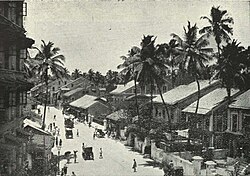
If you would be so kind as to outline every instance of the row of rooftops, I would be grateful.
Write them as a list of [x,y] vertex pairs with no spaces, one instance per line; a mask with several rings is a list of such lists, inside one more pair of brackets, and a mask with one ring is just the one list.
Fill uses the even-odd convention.
[[[226,88],[218,88],[208,93],[199,99],[199,108],[197,113],[200,114],[204,115],[210,112],[215,108],[221,103],[225,101],[227,97],[227,93]],[[196,81],[186,85],[181,85],[177,87],[170,90],[163,94],[163,97],[167,105],[174,105],[178,103],[188,97],[195,94],[197,91],[197,85]],[[237,89],[231,89],[231,96],[237,96],[229,106],[230,108],[249,109],[250,109],[250,90],[247,91],[238,96],[236,95],[240,93],[241,92]],[[125,85],[118,85],[116,89],[111,92],[111,94],[121,94],[135,85],[132,81]],[[212,82],[208,80],[199,80],[200,86],[200,90],[208,88],[210,86],[215,86],[221,83],[217,80],[213,81]],[[195,102],[191,104],[181,111],[184,112],[191,113],[195,113],[197,101],[195,101]],[[159,94],[153,100],[154,103],[162,103],[162,100]]]

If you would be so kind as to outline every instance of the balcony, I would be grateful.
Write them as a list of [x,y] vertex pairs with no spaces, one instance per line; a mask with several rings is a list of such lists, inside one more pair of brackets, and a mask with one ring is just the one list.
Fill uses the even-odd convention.
[[24,77],[25,73],[20,71],[10,70],[4,69],[0,69],[0,83],[4,83],[2,84],[7,85],[11,87],[23,87],[23,88],[28,90],[29,89],[34,86],[33,85],[33,84],[27,81]]

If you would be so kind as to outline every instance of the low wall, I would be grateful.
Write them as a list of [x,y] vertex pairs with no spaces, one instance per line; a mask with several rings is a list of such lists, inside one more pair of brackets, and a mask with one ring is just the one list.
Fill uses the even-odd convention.
[[169,153],[163,152],[165,151],[161,149],[156,147],[155,142],[152,142],[151,145],[151,158],[155,161],[161,163],[168,163],[172,160],[174,164],[174,166],[179,166],[183,167],[184,173],[184,175],[194,175],[194,167],[193,163],[180,157],[173,154],[174,153]]
[[214,159],[226,159],[227,158],[228,150],[229,149],[216,149],[214,150],[213,151]]
[[134,149],[137,151],[142,152],[144,150],[143,148],[144,144],[143,146],[144,142],[139,140],[138,137],[135,137],[134,142]]
[[195,175],[194,172],[194,167],[193,163],[178,156],[171,154],[167,154],[169,155],[162,155],[164,156],[162,161],[168,163],[172,160],[174,164],[174,166],[179,166],[183,167],[184,173],[184,175]]

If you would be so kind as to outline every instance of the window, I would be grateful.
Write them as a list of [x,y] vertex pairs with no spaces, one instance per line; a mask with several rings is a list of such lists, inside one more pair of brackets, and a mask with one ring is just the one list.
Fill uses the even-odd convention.
[[66,86],[67,82],[67,81],[65,81],[64,83]]
[[158,113],[158,108],[156,106],[155,111],[155,117],[157,117]]
[[75,86],[73,85],[75,84],[71,84],[71,87]]
[[11,106],[15,106],[16,104],[16,93],[14,92],[10,92],[9,95],[9,105]]
[[4,49],[3,44],[4,43],[0,42],[0,69],[3,68],[4,68],[5,52]]
[[23,92],[20,92],[19,95],[19,103],[22,104],[23,104]]
[[166,118],[166,113],[164,109],[162,110],[163,118]]
[[27,57],[27,50],[25,49],[21,49],[20,52],[20,59],[26,59]]
[[238,115],[236,114],[232,114],[231,118],[232,116],[232,131],[235,132],[238,130]]
[[167,90],[167,87],[165,86],[163,86],[163,92],[164,94]]
[[16,50],[16,46],[12,45],[14,46],[10,46],[9,49],[9,69],[16,70],[16,54],[17,54]]
[[58,81],[58,85],[60,85],[60,83],[62,82]]
[[55,91],[55,87],[52,87],[52,91]]
[[14,2],[9,2],[9,11],[8,16],[11,22],[12,21],[14,23],[16,23],[17,16],[16,11],[17,7],[16,9],[16,3]]
[[[2,91],[0,91],[0,108],[4,108],[4,92]],[[1,90],[3,90],[3,87],[1,87]]]

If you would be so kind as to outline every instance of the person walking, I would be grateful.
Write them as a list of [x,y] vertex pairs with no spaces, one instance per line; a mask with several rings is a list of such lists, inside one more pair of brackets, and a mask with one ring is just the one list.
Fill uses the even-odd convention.
[[76,163],[77,153],[79,151],[75,150],[73,151],[74,153],[74,163]]
[[77,128],[77,137],[79,137],[79,130]]
[[57,131],[57,135],[60,136],[60,128],[58,128]]
[[133,164],[132,168],[134,171],[135,172],[136,172],[137,164],[135,159],[133,160]]
[[72,176],[76,176],[77,175],[73,172],[72,171]]
[[58,137],[56,135],[55,141],[57,147],[58,145]]
[[59,145],[61,148],[62,144],[62,139],[60,139],[59,141]]
[[101,147],[100,149],[100,154],[99,159],[103,159],[103,152]]
[[62,168],[61,171],[61,176],[64,176],[64,168]]
[[54,120],[56,120],[56,115],[54,115]]
[[67,175],[67,168],[68,170],[66,163],[64,166],[64,174]]
[[94,131],[93,136],[93,140],[94,140],[96,135]]

